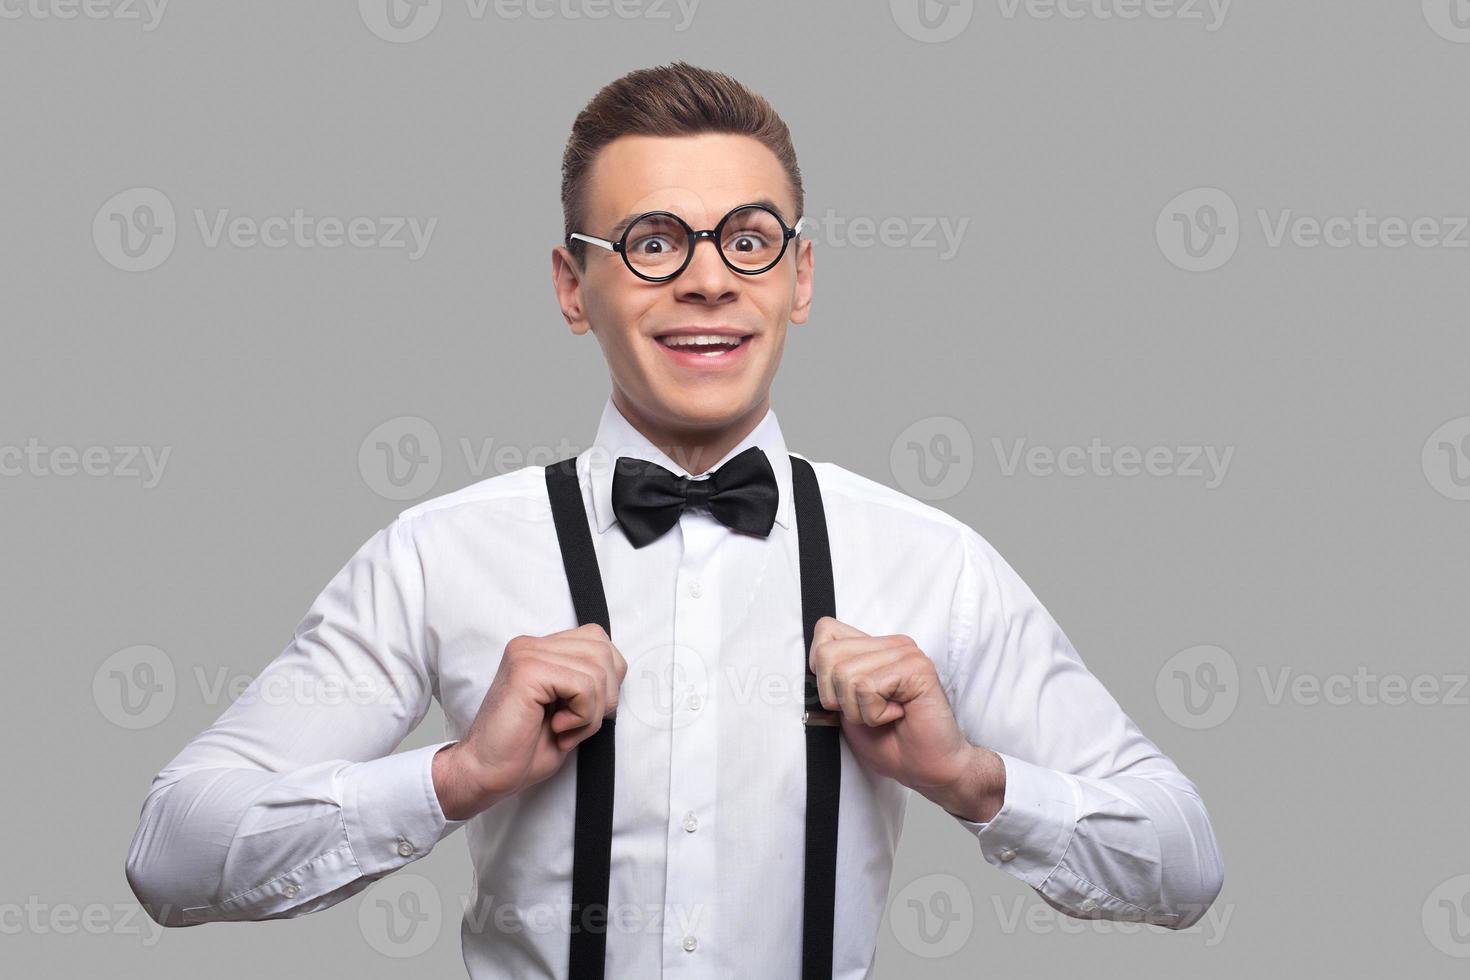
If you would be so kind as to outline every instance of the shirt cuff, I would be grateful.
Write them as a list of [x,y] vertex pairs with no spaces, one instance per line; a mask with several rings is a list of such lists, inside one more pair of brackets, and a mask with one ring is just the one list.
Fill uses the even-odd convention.
[[1029,763],[1003,753],[997,753],[1005,765],[1006,781],[1003,805],[991,820],[981,823],[950,814],[977,837],[984,859],[990,864],[1039,889],[1061,862],[1076,826],[1077,810],[1074,781],[1064,773]]
[[445,818],[432,780],[432,760],[438,751],[453,742],[447,741],[348,766],[342,773],[342,809],[347,838],[362,874],[377,875],[392,871],[426,855],[440,841],[466,821]]

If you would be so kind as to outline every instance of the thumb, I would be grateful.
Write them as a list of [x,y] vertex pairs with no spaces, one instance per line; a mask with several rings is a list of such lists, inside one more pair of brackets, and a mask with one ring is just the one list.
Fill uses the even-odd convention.
[[831,616],[823,616],[818,619],[813,632],[813,645],[827,640],[869,636],[866,633]]

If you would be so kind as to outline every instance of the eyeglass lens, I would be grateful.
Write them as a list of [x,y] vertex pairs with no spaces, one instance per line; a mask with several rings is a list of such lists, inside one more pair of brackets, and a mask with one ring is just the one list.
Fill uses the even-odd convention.
[[[762,207],[750,206],[732,211],[720,230],[719,247],[729,264],[744,270],[757,271],[771,265],[781,253],[786,241],[782,225],[775,215]],[[640,219],[627,230],[624,253],[627,259],[638,271],[650,276],[667,275],[680,268],[693,244],[685,227],[669,214],[653,214]]]

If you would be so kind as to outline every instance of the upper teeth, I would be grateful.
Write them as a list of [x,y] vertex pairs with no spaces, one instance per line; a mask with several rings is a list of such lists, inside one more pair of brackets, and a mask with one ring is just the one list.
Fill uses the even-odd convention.
[[661,338],[665,344],[673,346],[684,346],[722,344],[737,344],[741,341],[739,337],[720,335],[671,335]]

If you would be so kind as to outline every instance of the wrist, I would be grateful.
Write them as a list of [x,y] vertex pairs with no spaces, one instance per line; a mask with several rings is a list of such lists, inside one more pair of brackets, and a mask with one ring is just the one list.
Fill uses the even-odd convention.
[[953,779],[933,792],[924,794],[952,815],[972,822],[983,823],[991,821],[1003,806],[1005,787],[1005,768],[1003,760],[992,750],[978,746],[969,746],[967,751],[963,753]]
[[465,820],[478,814],[498,801],[504,795],[496,791],[482,769],[464,750],[463,742],[454,742],[438,751],[432,761],[432,780],[443,813],[448,820]]

